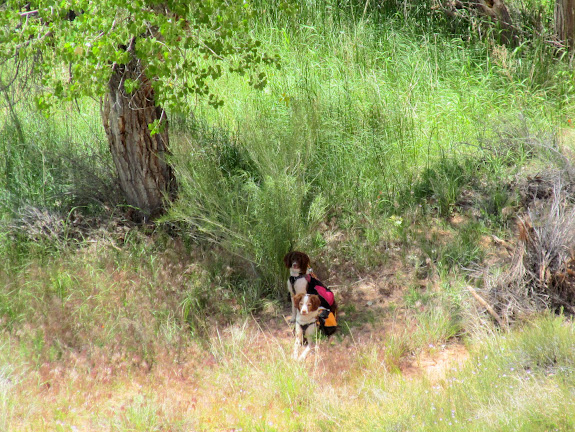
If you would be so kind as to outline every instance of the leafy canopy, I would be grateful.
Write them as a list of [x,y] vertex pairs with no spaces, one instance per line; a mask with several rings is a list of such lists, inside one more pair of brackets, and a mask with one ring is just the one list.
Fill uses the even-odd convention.
[[[107,85],[115,64],[127,64],[135,58],[146,78],[152,81],[158,103],[171,108],[180,108],[186,95],[193,94],[207,97],[211,105],[218,106],[223,102],[213,93],[213,82],[227,72],[233,72],[248,76],[250,85],[258,89],[265,86],[267,78],[263,67],[267,64],[279,65],[279,59],[262,52],[260,42],[251,36],[249,27],[253,12],[248,1],[228,0],[201,0],[197,1],[175,0],[160,1],[146,0],[123,1],[119,0],[51,0],[26,2],[9,0],[0,5],[0,59],[13,59],[18,64],[29,60],[42,75],[43,95],[36,100],[41,108],[48,108],[55,99],[67,100],[85,96],[101,96],[108,92]],[[139,85],[138,81],[125,80],[126,91],[132,91]]]

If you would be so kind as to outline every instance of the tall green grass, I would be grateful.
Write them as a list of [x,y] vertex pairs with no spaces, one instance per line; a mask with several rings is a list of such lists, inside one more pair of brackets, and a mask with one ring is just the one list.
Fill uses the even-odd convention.
[[15,213],[27,206],[31,206],[51,210],[64,208],[69,210],[72,206],[100,206],[106,199],[106,194],[114,177],[106,142],[98,112],[98,107],[89,100],[74,106],[67,105],[56,111],[48,118],[24,101],[12,108],[12,115],[5,117],[0,125],[0,145],[1,155],[0,164],[3,168],[0,178],[0,207],[2,214]]
[[[269,86],[262,92],[253,91],[242,77],[227,77],[217,86],[227,105],[216,111],[198,101],[192,114],[171,114],[172,159],[179,181],[180,197],[163,221],[142,230],[106,217],[104,231],[83,230],[82,217],[97,216],[121,202],[95,102],[79,101],[81,112],[67,105],[49,119],[24,104],[0,120],[0,254],[4,259],[0,265],[0,430],[18,430],[26,426],[66,431],[82,424],[109,430],[199,429],[292,430],[528,431],[574,429],[573,323],[562,317],[546,316],[508,334],[476,332],[468,342],[472,359],[439,379],[399,374],[408,359],[437,353],[454,339],[471,333],[465,318],[469,301],[452,280],[465,278],[465,267],[477,266],[486,255],[480,244],[487,233],[508,228],[501,210],[518,203],[512,182],[523,173],[553,162],[556,132],[573,113],[571,71],[536,40],[512,50],[449,31],[424,32],[440,23],[409,20],[422,14],[425,8],[397,9],[398,2],[382,2],[382,11],[360,2],[309,2],[294,15],[280,14],[283,2],[267,2],[253,30],[269,51],[281,54],[282,70],[270,70]],[[289,361],[291,342],[236,322],[267,301],[279,321],[273,298],[286,293],[282,254],[298,247],[343,269],[340,279],[373,274],[399,254],[410,253],[402,264],[419,268],[437,289],[420,290],[416,280],[395,310],[409,309],[405,330],[386,329],[380,338],[356,337],[353,324],[333,347],[326,342],[308,366]],[[187,404],[172,405],[180,389]],[[451,222],[457,212],[466,216],[457,227]],[[366,316],[371,326],[378,324],[369,310]],[[391,306],[381,319],[391,318]],[[346,355],[331,359],[331,351]],[[350,312],[362,305],[345,305]]]
[[[286,5],[271,3],[255,5],[263,11],[252,30],[269,51],[281,54],[282,70],[270,70],[269,86],[261,93],[249,88],[244,77],[228,76],[217,86],[227,105],[216,111],[198,101],[193,115],[173,114],[171,121],[174,166],[180,183],[180,196],[164,221],[182,223],[186,238],[214,252],[214,269],[232,264],[232,275],[224,283],[249,306],[265,295],[284,293],[281,257],[290,249],[303,248],[313,256],[341,254],[364,270],[384,263],[390,246],[418,241],[411,224],[431,215],[448,218],[462,207],[461,196],[471,190],[483,221],[472,224],[448,245],[435,238],[424,239],[417,244],[432,261],[449,269],[478,263],[483,256],[477,245],[484,225],[505,226],[502,209],[517,202],[507,183],[543,148],[555,143],[532,138],[552,134],[571,109],[566,101],[572,90],[565,79],[551,80],[554,71],[562,78],[571,73],[557,59],[543,57],[544,49],[528,43],[512,51],[491,42],[471,41],[441,32],[425,32],[407,18],[419,16],[415,8],[400,17],[390,9],[365,12],[352,1],[342,9],[329,2],[307,2],[293,15],[278,13]],[[2,106],[7,115],[0,126],[0,213],[3,219],[0,248],[15,263],[26,254],[49,255],[72,240],[81,243],[83,232],[70,234],[81,213],[96,212],[121,203],[95,103],[80,100],[78,106],[65,106],[48,120],[28,105]],[[329,243],[327,230],[346,232],[338,241]],[[22,96],[5,93],[9,98]]]
[[[194,136],[176,140],[174,163],[181,181],[181,195],[168,219],[187,221],[200,234],[252,265],[271,289],[280,289],[281,256],[291,248],[305,248],[315,255],[326,245],[317,221],[331,219],[342,227],[356,226],[358,233],[371,233],[352,243],[372,252],[379,241],[372,231],[382,226],[378,221],[421,211],[448,217],[458,208],[463,190],[478,189],[478,197],[492,195],[493,190],[501,192],[496,198],[480,203],[491,222],[504,223],[499,212],[513,202],[494,167],[504,166],[509,177],[519,170],[528,157],[521,140],[528,137],[516,136],[516,145],[508,145],[503,138],[528,124],[531,131],[554,130],[564,117],[563,101],[549,81],[526,79],[526,70],[545,68],[524,49],[513,52],[499,46],[447,37],[443,34],[424,34],[401,21],[353,21],[351,16],[317,4],[288,25],[281,19],[264,21],[253,30],[269,50],[279,52],[283,62],[281,71],[270,70],[269,86],[261,93],[250,89],[242,77],[228,77],[217,87],[227,104],[217,112],[198,104],[194,118],[176,117],[173,123],[180,134]],[[210,131],[198,125],[198,116],[217,126]]]
[[10,114],[0,119],[0,252],[5,259],[0,264],[7,272],[15,271],[27,265],[29,258],[41,260],[82,242],[94,217],[111,212],[122,200],[115,180],[116,176],[99,116],[99,107],[92,101],[79,101],[74,104],[66,104],[47,117],[23,99],[23,94],[17,89],[13,92],[3,91],[8,100],[15,98],[20,102],[10,105],[0,103],[0,111]]

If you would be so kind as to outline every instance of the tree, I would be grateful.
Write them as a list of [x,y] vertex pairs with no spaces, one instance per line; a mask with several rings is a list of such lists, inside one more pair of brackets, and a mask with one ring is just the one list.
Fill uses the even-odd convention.
[[55,103],[87,96],[103,98],[102,119],[120,182],[128,204],[137,208],[140,218],[152,218],[162,213],[168,200],[175,196],[176,186],[173,172],[166,158],[169,153],[169,139],[166,109],[181,109],[191,94],[206,98],[215,107],[223,104],[213,90],[213,83],[225,73],[239,73],[248,75],[250,85],[258,89],[265,86],[267,78],[262,66],[269,64],[278,65],[278,58],[263,53],[260,42],[251,37],[249,27],[251,12],[248,2],[237,0],[165,0],[135,0],[126,2],[118,0],[37,0],[28,2],[9,0],[0,4],[0,58],[13,60],[12,73],[17,75],[23,62],[33,62],[35,71],[41,74],[42,89],[36,100],[39,107],[48,110]]
[[476,17],[486,18],[499,28],[499,37],[502,44],[514,46],[518,44],[518,40],[517,29],[512,20],[511,15],[504,1],[502,0],[471,0],[467,1],[461,0],[450,0],[446,1],[442,1],[432,9],[443,11],[449,19],[454,19],[468,21],[472,21]]
[[575,0],[557,0],[555,6],[555,29],[558,39],[570,49],[575,48]]

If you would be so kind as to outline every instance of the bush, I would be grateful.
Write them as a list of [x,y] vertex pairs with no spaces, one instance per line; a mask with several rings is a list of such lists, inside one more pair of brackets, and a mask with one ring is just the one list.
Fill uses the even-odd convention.
[[572,305],[575,300],[575,279],[573,270],[575,266],[575,207],[569,201],[566,191],[570,184],[563,184],[558,177],[550,195],[543,194],[543,199],[534,199],[526,213],[519,221],[519,237],[509,267],[503,274],[485,279],[493,304],[509,320],[526,313],[543,310],[549,308],[575,314],[575,309]]
[[179,197],[172,207],[166,220],[184,222],[190,227],[190,235],[198,242],[211,244],[234,259],[237,267],[243,269],[244,277],[250,280],[255,299],[264,294],[284,292],[285,271],[282,259],[286,252],[312,239],[309,229],[324,217],[325,204],[321,194],[311,196],[309,186],[304,180],[305,162],[295,163],[292,169],[275,169],[275,159],[257,152],[259,147],[257,143],[250,146],[251,154],[241,142],[229,140],[224,131],[219,131],[216,140],[212,142],[213,132],[206,128],[196,129],[195,140],[188,146],[180,148],[174,162],[180,185]]

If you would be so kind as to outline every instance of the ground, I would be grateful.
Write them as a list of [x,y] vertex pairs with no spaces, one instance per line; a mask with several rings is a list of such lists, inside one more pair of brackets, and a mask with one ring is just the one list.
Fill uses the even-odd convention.
[[[386,266],[360,278],[353,278],[349,273],[341,277],[331,274],[327,284],[334,292],[341,311],[338,323],[340,327],[339,333],[320,342],[319,353],[309,356],[306,362],[319,366],[322,376],[332,376],[336,382],[352,367],[351,363],[356,362],[363,346],[377,346],[381,363],[386,364],[386,343],[394,334],[400,337],[410,330],[413,325],[413,315],[424,310],[425,306],[418,302],[412,307],[407,307],[404,300],[409,282],[418,278],[408,273],[400,260],[395,260],[395,264]],[[403,374],[406,378],[423,377],[433,380],[443,379],[447,371],[463,364],[469,355],[464,343],[456,338],[438,346],[430,345],[412,352],[407,352],[397,359],[397,372]],[[293,342],[293,330],[289,322],[291,310],[288,304],[281,310],[264,314],[258,320],[258,324],[264,332],[285,347],[290,347]],[[433,280],[426,279],[416,282],[423,291],[427,285],[433,285]]]

